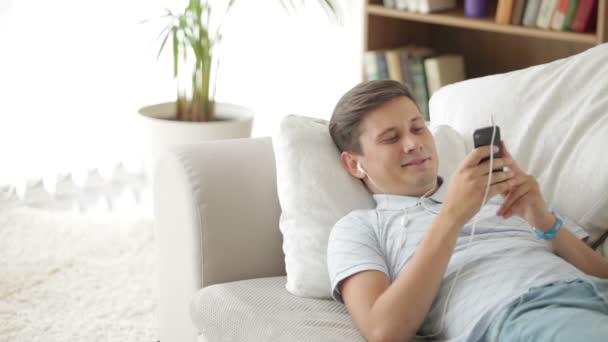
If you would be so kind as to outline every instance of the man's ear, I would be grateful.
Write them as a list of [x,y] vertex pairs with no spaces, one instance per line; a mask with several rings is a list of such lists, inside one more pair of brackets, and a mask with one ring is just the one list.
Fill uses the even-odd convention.
[[350,174],[354,177],[361,179],[365,178],[365,174],[358,170],[357,165],[358,159],[359,157],[348,152],[344,151],[345,152],[341,152],[340,156],[341,162],[343,166],[347,171]]

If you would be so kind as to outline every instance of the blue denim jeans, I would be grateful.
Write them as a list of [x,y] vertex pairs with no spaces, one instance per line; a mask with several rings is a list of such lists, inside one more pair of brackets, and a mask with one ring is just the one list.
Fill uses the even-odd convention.
[[608,280],[590,277],[589,279],[555,283],[532,289],[500,312],[483,335],[481,341],[567,341],[604,342],[608,341]]

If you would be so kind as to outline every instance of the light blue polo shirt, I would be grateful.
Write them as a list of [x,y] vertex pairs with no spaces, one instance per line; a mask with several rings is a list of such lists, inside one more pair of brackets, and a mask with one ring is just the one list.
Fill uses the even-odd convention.
[[[585,278],[585,274],[554,253],[543,240],[538,239],[532,232],[532,227],[523,219],[516,217],[505,220],[495,214],[503,200],[500,196],[495,196],[463,228],[443,279],[440,289],[418,334],[429,335],[440,332],[434,339],[475,340],[481,336],[498,310],[530,289],[558,281],[567,281]],[[377,194],[373,196],[377,204],[376,209],[354,210],[336,223],[331,232],[328,244],[328,267],[334,300],[343,302],[337,286],[344,279],[361,271],[376,270],[385,273],[392,283],[405,267],[429,228],[441,206],[449,185],[444,181],[435,193],[424,201],[426,208],[418,203],[418,197]],[[449,290],[460,267],[462,268],[448,304],[443,328],[440,327],[442,314]],[[581,239],[588,236],[582,228],[565,217],[565,226]],[[408,208],[408,224],[406,229],[401,224],[404,208]],[[467,251],[467,247],[475,218],[477,222],[473,241]]]

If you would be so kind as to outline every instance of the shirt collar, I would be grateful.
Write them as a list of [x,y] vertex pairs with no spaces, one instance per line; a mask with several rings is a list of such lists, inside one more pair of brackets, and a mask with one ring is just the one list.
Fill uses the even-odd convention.
[[[377,204],[376,209],[393,209],[397,210],[400,209],[417,204],[419,197],[412,196],[408,196],[389,194],[373,194],[373,197]],[[442,203],[447,193],[448,186],[447,181],[446,182],[442,176],[438,176],[440,184],[438,189],[432,195],[426,198],[433,200],[437,203]]]

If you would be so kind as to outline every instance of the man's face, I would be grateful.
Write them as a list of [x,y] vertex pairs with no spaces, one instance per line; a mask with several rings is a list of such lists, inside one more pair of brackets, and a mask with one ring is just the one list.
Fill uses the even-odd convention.
[[[438,162],[436,150],[433,137],[414,103],[406,97],[400,97],[394,99],[368,114],[361,123],[361,134],[360,138],[363,154],[357,157],[369,177],[365,177],[364,181],[373,193],[382,193],[415,196],[420,196],[431,189],[435,184],[437,178]],[[376,183],[377,187],[370,181],[369,176]]]

